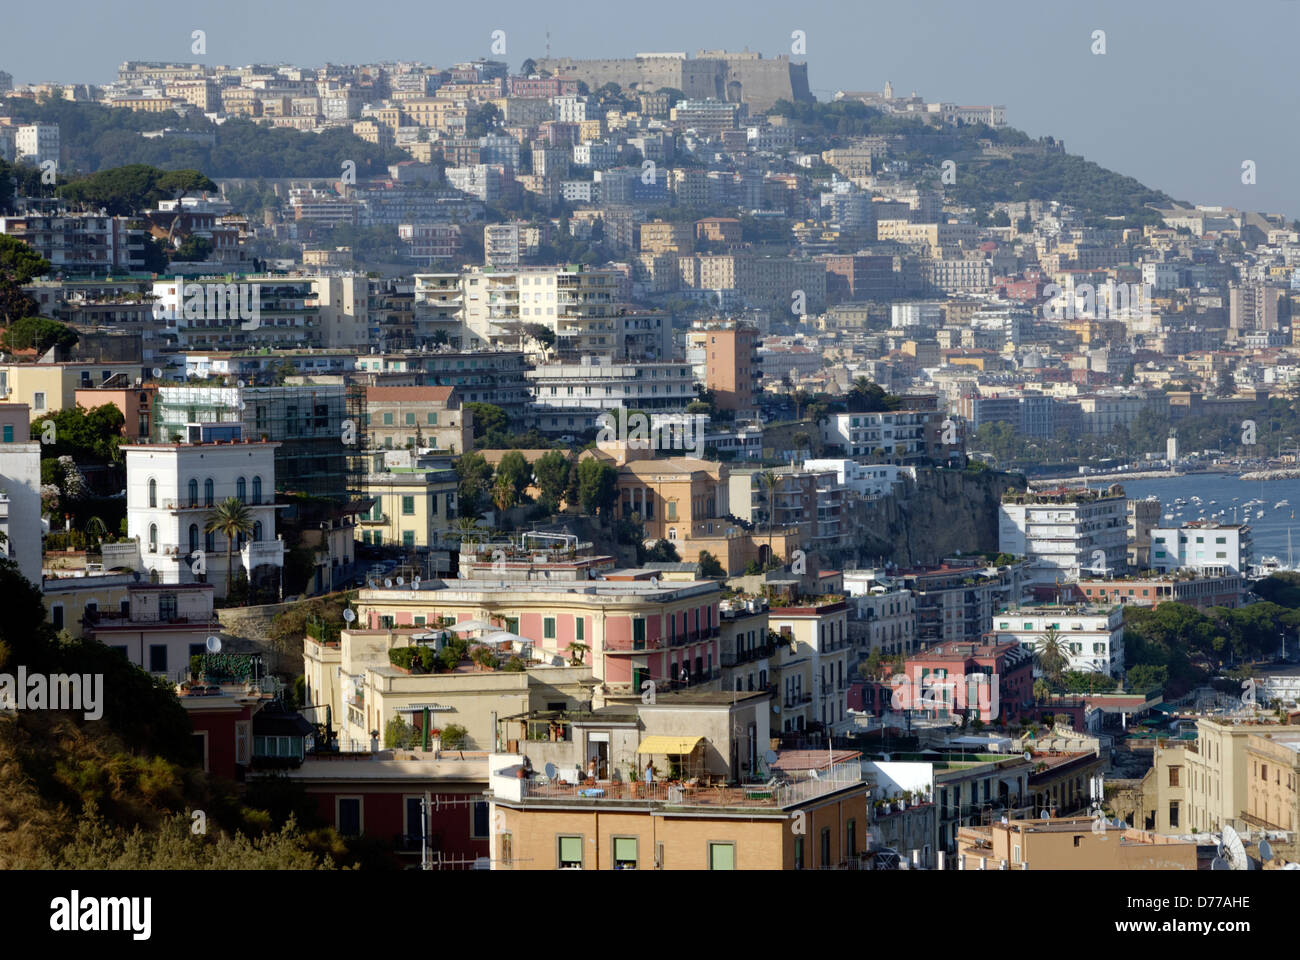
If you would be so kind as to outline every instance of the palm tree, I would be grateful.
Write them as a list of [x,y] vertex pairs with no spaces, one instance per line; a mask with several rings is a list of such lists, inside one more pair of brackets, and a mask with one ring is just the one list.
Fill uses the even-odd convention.
[[774,494],[778,479],[777,475],[771,470],[765,470],[758,474],[760,482],[767,492],[769,537],[768,536],[769,558],[769,563],[772,556],[772,536],[775,517],[775,501]]
[[492,496],[494,504],[503,513],[515,505],[516,501],[516,491],[513,483],[506,476],[498,476],[492,490]]
[[1053,625],[1039,639],[1034,651],[1035,664],[1050,681],[1054,683],[1058,680],[1068,661],[1066,643]]
[[226,538],[227,552],[226,572],[227,572],[226,597],[230,595],[232,579],[232,555],[235,539],[240,535],[249,535],[253,527],[252,515],[246,504],[234,497],[229,497],[216,505],[207,515],[205,529],[206,533],[220,533]]

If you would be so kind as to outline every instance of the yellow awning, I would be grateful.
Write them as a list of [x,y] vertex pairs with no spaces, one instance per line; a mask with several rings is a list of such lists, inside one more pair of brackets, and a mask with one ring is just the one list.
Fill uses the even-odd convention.
[[637,754],[670,755],[685,755],[689,754],[703,741],[704,737],[684,737],[660,735],[652,735],[643,739],[637,749]]

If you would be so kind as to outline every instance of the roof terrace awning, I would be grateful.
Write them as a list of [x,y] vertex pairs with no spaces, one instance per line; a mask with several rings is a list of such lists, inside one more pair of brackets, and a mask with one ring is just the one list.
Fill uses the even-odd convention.
[[637,754],[668,755],[688,755],[705,739],[701,737],[683,737],[659,735],[652,735],[643,739],[637,749]]

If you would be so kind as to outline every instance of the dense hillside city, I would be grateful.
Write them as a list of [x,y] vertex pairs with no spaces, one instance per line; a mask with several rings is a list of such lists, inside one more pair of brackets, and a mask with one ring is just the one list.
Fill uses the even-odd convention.
[[1300,869],[1300,575],[1290,537],[1300,496],[1300,226],[1293,216],[1175,197],[1016,128],[1016,103],[967,105],[962,90],[904,90],[862,71],[861,88],[822,92],[796,32],[789,52],[707,49],[596,59],[504,50],[449,63],[212,64],[197,30],[193,60],[126,60],[104,82],[22,82],[0,69],[0,594],[0,868],[58,870],[1199,870]]

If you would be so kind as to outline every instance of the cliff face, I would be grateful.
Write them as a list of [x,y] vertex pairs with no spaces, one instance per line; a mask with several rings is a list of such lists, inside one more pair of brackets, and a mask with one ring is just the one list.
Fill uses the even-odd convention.
[[968,554],[998,550],[998,509],[1002,493],[1009,489],[1025,489],[1020,476],[990,471],[971,473],[954,470],[918,470],[917,483],[907,484],[901,495],[867,503],[860,506],[859,527],[863,535],[858,558],[859,563],[874,563],[877,558],[906,566],[937,561],[957,553]]

